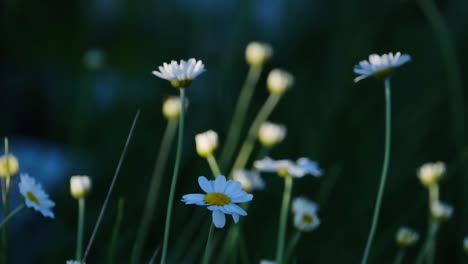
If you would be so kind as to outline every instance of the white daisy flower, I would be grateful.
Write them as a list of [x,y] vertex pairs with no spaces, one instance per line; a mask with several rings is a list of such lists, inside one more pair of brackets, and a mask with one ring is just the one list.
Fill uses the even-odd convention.
[[359,76],[354,79],[354,82],[357,82],[371,76],[378,77],[383,77],[389,75],[393,70],[402,65],[410,61],[411,59],[410,55],[397,52],[395,54],[391,53],[381,55],[373,54],[370,55],[368,60],[364,60],[359,62],[359,64],[354,66],[354,73],[359,74]]
[[282,142],[286,135],[287,130],[285,126],[278,124],[277,124],[270,122],[264,122],[260,127],[260,128],[258,132],[258,138],[261,144],[265,146],[270,148]]
[[297,213],[297,212],[305,210],[308,211],[318,211],[319,206],[314,202],[307,198],[302,196],[298,197],[296,197],[292,202],[292,204],[291,209],[293,213]]
[[28,207],[40,212],[44,217],[54,218],[54,213],[52,212],[52,208],[56,204],[48,198],[50,197],[44,191],[41,184],[37,183],[34,179],[27,174],[20,174],[20,178],[19,189],[21,194],[24,198],[25,204]]
[[299,231],[303,232],[307,232],[311,231],[315,229],[319,226],[321,222],[317,214],[317,210],[312,210],[312,208],[305,208],[302,210],[300,210],[294,213],[294,225]]
[[262,259],[261,261],[260,259],[260,264],[275,264],[278,262],[270,260]]
[[163,79],[168,80],[174,87],[179,88],[183,88],[188,87],[195,78],[205,71],[205,67],[202,61],[192,58],[187,61],[180,60],[180,64],[173,60],[170,64],[166,63],[158,67],[159,71],[153,71],[152,73],[156,76]]
[[445,203],[439,201],[435,201],[431,206],[431,211],[433,218],[434,218],[439,221],[442,221],[447,220],[452,217],[453,211],[453,207]]
[[418,177],[422,184],[427,187],[437,184],[440,180],[445,172],[445,164],[442,162],[437,162],[433,163],[427,163],[421,166],[418,171]]
[[414,245],[419,239],[419,233],[415,231],[408,227],[404,226],[399,228],[396,235],[396,241],[398,245],[402,247],[406,247]]
[[233,179],[241,183],[243,189],[248,192],[251,192],[255,190],[263,190],[265,187],[265,183],[258,172],[257,171],[247,170],[235,170],[233,174]]
[[203,176],[198,177],[198,182],[202,190],[206,192],[206,194],[187,194],[182,197],[182,202],[189,204],[195,204],[201,206],[206,206],[212,213],[212,217],[215,227],[219,228],[223,228],[225,224],[225,214],[232,215],[234,222],[237,223],[240,215],[244,216],[248,215],[246,211],[236,204],[237,203],[249,202],[253,199],[253,195],[242,190],[240,181],[226,180],[225,176],[221,175],[214,180],[210,181]]
[[196,148],[197,152],[200,156],[204,158],[212,156],[218,145],[218,135],[215,131],[211,130],[205,132],[197,134],[195,137],[196,144]]
[[289,160],[274,160],[268,157],[254,162],[254,167],[260,171],[269,172],[275,172],[282,176],[289,175],[298,178],[300,178],[308,174],[312,175],[317,177],[322,176],[322,172],[317,163],[307,158],[301,158],[296,162]]

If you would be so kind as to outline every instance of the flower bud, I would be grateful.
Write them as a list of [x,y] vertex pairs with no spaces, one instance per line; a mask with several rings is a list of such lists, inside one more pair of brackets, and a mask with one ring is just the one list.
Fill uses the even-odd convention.
[[254,42],[252,42],[248,44],[248,45],[245,52],[245,57],[248,64],[252,66],[261,66],[273,55],[273,51],[272,46],[266,43]]
[[72,176],[70,179],[70,192],[72,196],[76,199],[80,199],[85,198],[90,191],[91,189],[92,184],[91,180],[89,176],[81,175],[75,175],[77,176]]
[[418,172],[418,176],[422,184],[427,187],[435,185],[439,182],[441,178],[445,171],[445,164],[442,162],[437,162],[435,163],[427,163],[421,166]]
[[218,136],[216,132],[212,130],[210,130],[203,133],[197,134],[195,138],[196,144],[196,148],[197,152],[201,157],[206,158],[212,155],[216,149],[218,145]]
[[282,142],[285,137],[286,133],[286,129],[285,126],[269,122],[264,122],[261,126],[258,133],[258,138],[262,145],[269,148],[273,147],[278,144]]
[[269,91],[271,94],[280,95],[284,94],[293,84],[294,83],[294,79],[293,75],[286,71],[279,69],[273,69],[269,74],[267,78],[267,87]]
[[178,119],[181,111],[181,101],[179,97],[177,96],[170,96],[164,101],[163,106],[163,113],[165,117],[169,120],[171,120]]
[[0,177],[4,178],[9,177],[11,177],[17,174],[19,170],[19,164],[17,159],[14,155],[10,154],[8,154],[8,159],[6,155],[2,155],[0,158]]
[[453,213],[453,207],[449,205],[439,201],[435,201],[431,206],[431,213],[433,218],[439,221],[444,221],[450,219]]
[[396,237],[396,241],[398,245],[402,247],[406,247],[414,245],[419,239],[419,234],[415,231],[407,227],[400,227],[397,232]]

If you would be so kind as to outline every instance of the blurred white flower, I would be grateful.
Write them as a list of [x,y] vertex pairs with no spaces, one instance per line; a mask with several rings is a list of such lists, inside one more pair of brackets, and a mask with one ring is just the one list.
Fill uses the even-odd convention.
[[169,120],[179,119],[178,118],[179,116],[182,108],[181,107],[181,102],[180,97],[176,96],[169,96],[163,103],[163,115]]
[[268,89],[271,94],[280,95],[284,94],[293,84],[294,83],[294,79],[293,75],[288,72],[281,69],[273,69],[269,74],[267,78],[267,87]]
[[195,78],[205,71],[204,63],[200,60],[196,61],[193,57],[187,61],[180,60],[180,64],[173,60],[170,64],[166,63],[158,67],[159,71],[153,71],[152,73],[156,76],[163,79],[168,80],[174,87],[179,88],[184,88],[188,87]]
[[437,184],[440,180],[445,172],[445,164],[442,162],[437,162],[433,163],[427,163],[421,166],[418,171],[418,177],[422,184],[427,187]]
[[450,219],[453,213],[453,207],[445,203],[439,201],[435,201],[431,206],[431,213],[433,218],[439,221],[444,221]]
[[245,58],[248,64],[252,66],[260,66],[264,64],[273,54],[273,51],[272,46],[266,43],[256,42],[252,42],[247,45],[247,47],[245,53]]
[[90,177],[85,175],[75,175],[70,178],[70,192],[72,196],[76,199],[80,199],[86,197],[89,192],[90,192],[92,185],[92,183]]
[[468,254],[468,237],[465,237],[463,242],[463,246],[466,253],[467,252]]
[[189,204],[195,204],[201,206],[207,206],[208,210],[212,211],[213,224],[218,228],[223,228],[225,224],[225,214],[232,215],[234,222],[237,223],[240,215],[244,216],[248,215],[246,211],[236,204],[237,203],[249,202],[253,199],[253,195],[246,192],[241,189],[241,183],[236,181],[230,180],[226,181],[225,176],[221,175],[214,180],[210,181],[202,175],[198,179],[199,186],[207,194],[187,194],[182,197],[182,202]]
[[300,210],[294,213],[294,225],[299,231],[303,232],[307,232],[311,231],[315,229],[319,226],[321,222],[315,210],[310,210],[310,208],[305,208],[302,210]]
[[307,158],[301,158],[296,162],[289,160],[274,160],[268,157],[254,162],[254,167],[260,171],[267,172],[275,172],[282,176],[287,176],[289,175],[298,178],[300,178],[308,174],[318,177],[322,176],[322,172],[317,163]]
[[319,207],[318,206],[316,203],[305,197],[301,196],[293,199],[291,209],[293,213],[296,213],[303,210],[312,212],[313,211],[317,211]]
[[80,261],[74,260],[67,260],[66,264],[82,264]]
[[8,157],[5,155],[0,156],[0,177],[4,178],[7,177],[11,177],[17,174],[19,170],[19,163],[17,159],[14,155],[8,153]]
[[210,130],[196,135],[195,138],[196,144],[196,148],[197,152],[200,156],[205,158],[212,155],[216,149],[218,145],[218,136],[216,132],[212,130]]
[[251,192],[255,190],[263,190],[265,186],[265,182],[257,171],[247,170],[235,170],[233,174],[233,179],[241,183],[243,189],[248,192]]
[[48,194],[46,194],[42,188],[41,184],[37,183],[34,179],[27,174],[21,174],[20,177],[19,189],[21,194],[24,198],[24,200],[26,207],[31,208],[41,213],[45,217],[54,218],[54,214],[51,209],[55,206],[54,202],[50,200]]
[[398,229],[396,236],[396,241],[398,245],[402,247],[406,247],[414,245],[419,239],[419,233],[408,227],[404,226]]
[[397,52],[395,54],[391,53],[381,55],[373,54],[369,55],[369,59],[367,60],[360,61],[359,64],[354,66],[354,73],[360,75],[354,79],[354,82],[357,82],[366,78],[373,76],[378,78],[387,76],[396,68],[410,61],[411,59],[410,55]]
[[269,148],[270,148],[282,142],[286,135],[286,127],[282,125],[273,123],[271,122],[264,122],[261,126],[258,133],[258,138],[261,144]]

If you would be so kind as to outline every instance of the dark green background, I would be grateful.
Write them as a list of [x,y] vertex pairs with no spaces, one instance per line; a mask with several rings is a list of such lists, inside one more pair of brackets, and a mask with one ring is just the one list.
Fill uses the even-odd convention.
[[[210,129],[217,130],[223,143],[237,96],[248,69],[244,59],[244,48],[250,40],[271,42],[275,50],[274,58],[268,63],[255,93],[249,117],[249,123],[267,96],[264,83],[267,72],[274,67],[281,67],[293,73],[296,78],[295,86],[283,99],[269,120],[286,124],[289,132],[285,141],[270,154],[275,158],[310,157],[320,162],[326,173],[322,179],[310,177],[295,181],[294,192],[312,198],[320,203],[322,224],[318,230],[304,236],[297,251],[298,263],[358,263],[365,245],[376,195],[383,155],[384,119],[384,83],[374,80],[366,80],[354,85],[352,67],[371,53],[398,51],[410,54],[414,60],[397,72],[392,80],[392,147],[389,176],[376,238],[370,259],[372,263],[391,263],[396,252],[394,237],[396,229],[404,224],[414,227],[425,237],[427,217],[427,195],[416,176],[416,170],[423,162],[442,160],[448,164],[448,173],[441,185],[441,198],[455,206],[455,217],[441,227],[437,251],[437,263],[463,263],[462,238],[468,234],[467,172],[465,164],[468,158],[463,114],[452,115],[453,97],[465,102],[463,95],[454,93],[448,82],[441,49],[433,30],[416,1],[339,1],[268,0],[256,1],[146,1],[105,0],[69,1],[23,1],[5,0],[2,19],[2,43],[0,113],[0,135],[10,137],[11,151],[20,158],[21,170],[39,179],[56,203],[56,219],[51,221],[31,212],[19,215],[11,230],[10,263],[63,263],[74,256],[77,204],[69,195],[69,175],[88,174],[93,177],[94,189],[88,200],[86,243],[115,168],[134,114],[141,108],[141,116],[107,214],[90,257],[89,263],[102,263],[105,259],[118,197],[125,197],[125,211],[117,263],[126,263],[135,237],[155,158],[166,122],[161,115],[161,103],[166,96],[178,92],[167,83],[150,74],[164,61],[194,57],[203,60],[208,70],[186,90],[190,103],[186,121],[185,142],[177,195],[200,191],[195,181],[199,175],[210,175],[209,167],[194,151],[194,134]],[[248,251],[254,264],[261,258],[274,258],[282,183],[275,175],[265,175],[268,189],[255,195],[245,222]],[[467,18],[468,2],[464,0],[436,1],[454,41],[463,88],[466,81],[468,50]],[[210,217],[207,210],[176,202],[171,244],[175,242],[192,215],[202,214],[206,216],[198,234],[188,240],[193,246],[204,242]],[[172,152],[161,189],[156,218],[145,251],[145,259],[162,240],[165,210],[174,156]],[[83,53],[92,48],[101,49],[105,56],[105,64],[100,70],[90,70],[83,65]],[[412,259],[421,243],[408,254]]]

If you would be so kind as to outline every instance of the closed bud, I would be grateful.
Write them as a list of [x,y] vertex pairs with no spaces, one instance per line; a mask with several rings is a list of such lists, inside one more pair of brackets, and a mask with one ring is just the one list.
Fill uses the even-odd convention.
[[273,55],[273,51],[272,46],[266,43],[254,42],[252,42],[248,44],[248,45],[245,52],[245,55],[247,63],[252,66],[261,66]]
[[269,74],[267,78],[267,87],[268,89],[271,94],[280,95],[284,94],[293,84],[294,83],[294,79],[293,75],[286,71],[279,69],[273,69]]
[[181,101],[179,97],[177,96],[171,96],[165,100],[163,104],[163,115],[169,120],[174,120],[179,118],[181,110]]
[[269,148],[273,147],[278,144],[282,142],[285,137],[286,133],[286,129],[285,126],[269,122],[264,122],[259,129],[258,138],[262,145]]
[[81,175],[75,175],[77,176],[72,176],[70,179],[70,192],[72,196],[76,199],[80,199],[85,198],[90,191],[92,186],[92,184],[91,180],[89,176]]
[[19,170],[19,164],[17,159],[14,155],[10,154],[8,154],[8,158],[5,154],[0,157],[0,177],[4,178],[9,177],[11,177],[17,174]]
[[435,163],[427,163],[421,166],[418,172],[418,176],[422,184],[427,187],[432,186],[438,184],[440,180],[445,172],[445,164],[442,162],[437,162]]
[[203,133],[197,134],[195,138],[196,144],[196,148],[197,152],[201,157],[206,158],[212,155],[216,149],[218,145],[218,136],[216,132],[212,130],[210,130]]

